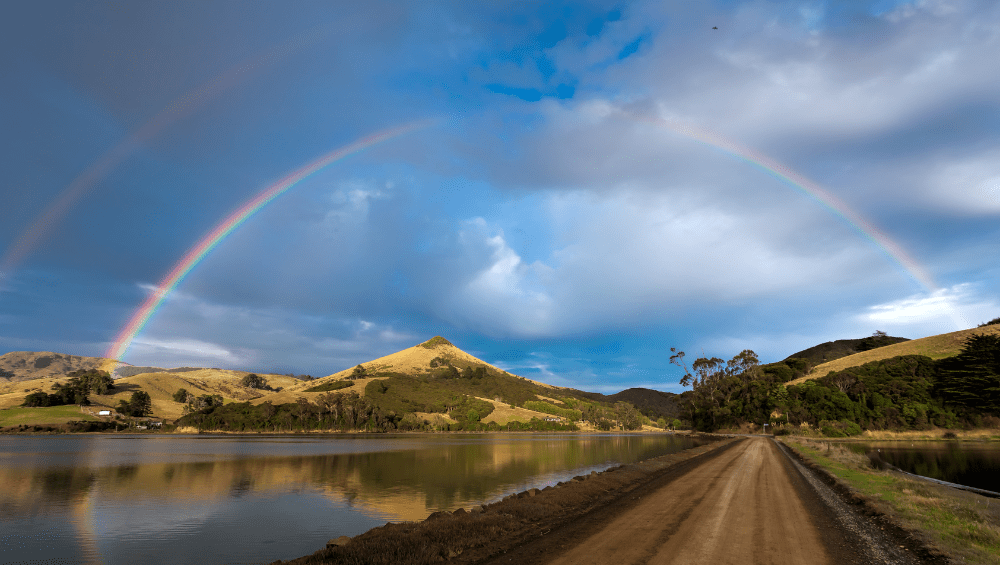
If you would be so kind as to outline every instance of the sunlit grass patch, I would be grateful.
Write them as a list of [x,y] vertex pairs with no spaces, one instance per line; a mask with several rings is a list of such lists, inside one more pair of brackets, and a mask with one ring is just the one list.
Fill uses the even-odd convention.
[[962,562],[977,563],[997,563],[1000,558],[1000,502],[969,493],[904,477],[896,473],[871,469],[867,457],[834,443],[795,438],[782,440],[802,455],[866,497],[909,529],[923,532],[931,542]]
[[98,419],[81,411],[77,405],[69,405],[65,406],[41,407],[22,407],[0,410],[0,427],[9,427],[23,425],[46,425],[61,424],[75,420],[93,421]]

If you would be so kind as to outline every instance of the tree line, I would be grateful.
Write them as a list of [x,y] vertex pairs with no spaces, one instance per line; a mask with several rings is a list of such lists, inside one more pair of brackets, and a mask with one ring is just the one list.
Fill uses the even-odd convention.
[[868,363],[794,385],[785,386],[786,371],[765,371],[752,350],[746,350],[728,361],[715,358],[699,358],[688,367],[684,360],[684,353],[672,349],[671,362],[686,371],[680,383],[692,388],[681,396],[685,416],[694,428],[707,431],[738,427],[743,424],[810,425],[832,436],[858,434],[864,429],[924,429],[932,426],[945,427],[980,426],[1000,423],[1000,335],[974,335],[967,340],[958,355],[936,361],[925,356],[907,355]]

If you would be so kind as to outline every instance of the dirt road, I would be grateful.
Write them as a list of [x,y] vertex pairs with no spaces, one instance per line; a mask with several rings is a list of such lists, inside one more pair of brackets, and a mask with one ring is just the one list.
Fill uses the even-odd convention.
[[[846,522],[817,489],[795,464],[772,440],[760,437],[743,440],[664,484],[633,493],[630,504],[599,519],[562,529],[495,560],[496,562],[541,563],[556,565],[609,564],[762,564],[919,563],[891,541],[871,538],[880,536]],[[889,552],[880,546],[891,546]]]

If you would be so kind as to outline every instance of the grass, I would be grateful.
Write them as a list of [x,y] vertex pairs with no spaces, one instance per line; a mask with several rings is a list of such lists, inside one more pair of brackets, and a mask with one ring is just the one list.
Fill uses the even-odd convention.
[[959,353],[965,341],[973,334],[1000,334],[1000,325],[991,325],[982,327],[942,334],[890,345],[836,359],[816,366],[805,376],[786,383],[790,385],[825,376],[832,371],[839,371],[867,363],[904,355],[923,355],[936,360],[953,356]]
[[923,533],[930,542],[959,562],[976,563],[995,563],[1000,561],[1000,504],[987,498],[947,487],[907,478],[897,473],[872,469],[866,456],[855,453],[835,443],[797,438],[786,438],[782,441],[856,491],[908,529]]
[[49,425],[62,424],[74,420],[97,421],[97,418],[81,411],[78,405],[68,405],[64,406],[42,407],[19,407],[0,410],[0,427],[10,427],[22,425]]

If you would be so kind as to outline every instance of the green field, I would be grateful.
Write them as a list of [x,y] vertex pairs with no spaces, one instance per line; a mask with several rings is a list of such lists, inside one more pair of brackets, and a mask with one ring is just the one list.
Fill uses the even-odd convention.
[[809,461],[825,470],[866,498],[909,530],[918,532],[934,546],[945,551],[958,563],[997,563],[1000,558],[1000,522],[986,503],[990,500],[943,486],[911,479],[897,473],[872,469],[867,458],[835,443],[797,438],[787,438],[782,441]]
[[0,427],[11,427],[21,425],[48,425],[63,424],[70,421],[97,421],[97,418],[81,411],[77,405],[67,405],[65,406],[41,407],[24,408],[20,407],[0,410]]

